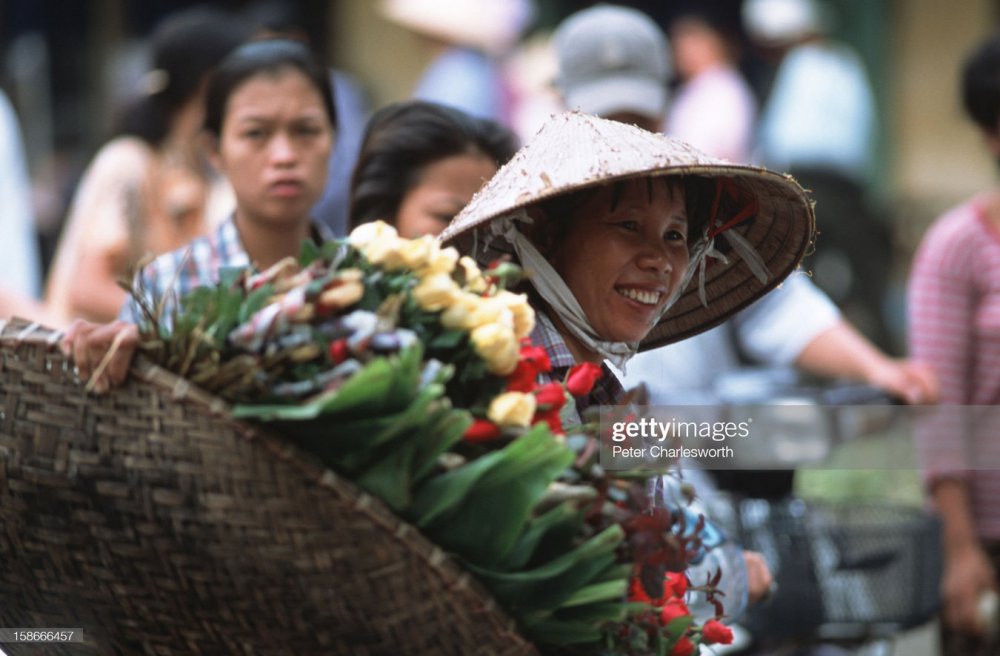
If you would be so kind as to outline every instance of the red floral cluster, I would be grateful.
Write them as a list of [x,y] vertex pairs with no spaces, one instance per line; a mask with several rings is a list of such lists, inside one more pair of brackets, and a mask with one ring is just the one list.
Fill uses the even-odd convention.
[[[660,626],[666,627],[676,620],[691,616],[690,611],[684,600],[688,587],[688,580],[683,573],[667,572],[664,578],[662,594],[654,598],[649,595],[638,577],[632,579],[629,592],[629,601],[646,603],[656,610],[656,620]],[[710,619],[704,623],[700,629],[700,644],[731,644],[733,640],[732,630],[716,619]],[[670,652],[670,656],[690,656],[696,652],[696,643],[693,637],[697,639],[699,631],[695,626],[677,639]]]
[[[553,381],[539,385],[538,378],[541,374],[551,373],[552,367],[551,362],[544,348],[532,344],[527,339],[522,342],[516,367],[506,378],[505,392],[529,393],[535,395],[536,409],[530,425],[545,421],[553,433],[564,434],[560,413],[567,400],[567,393],[574,398],[588,395],[604,372],[599,365],[587,362],[575,366],[570,369],[564,382]],[[490,441],[501,436],[501,428],[487,418],[477,418],[464,435],[466,441],[477,443]]]

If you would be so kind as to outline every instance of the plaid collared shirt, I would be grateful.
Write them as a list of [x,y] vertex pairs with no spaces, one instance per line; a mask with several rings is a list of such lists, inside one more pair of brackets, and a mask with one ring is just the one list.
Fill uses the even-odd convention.
[[[532,343],[545,349],[552,366],[552,371],[548,374],[541,374],[539,382],[564,381],[570,369],[578,363],[570,351],[565,341],[548,316],[540,310],[536,310],[536,325],[531,335]],[[617,405],[623,402],[624,388],[615,374],[605,362],[601,366],[603,374],[596,382],[588,397],[576,399],[577,416],[574,423],[568,425],[577,425],[582,423],[579,413],[594,405]],[[564,425],[567,425],[567,417],[563,417]]]
[[[167,297],[165,316],[170,316],[170,305],[197,287],[218,284],[220,268],[251,266],[251,262],[240,237],[232,214],[212,233],[195,239],[189,244],[158,257],[140,271],[135,280],[136,288],[144,291],[146,299],[150,302]],[[124,305],[119,315],[120,319],[137,324],[143,316],[138,303],[131,296]],[[333,235],[321,224],[313,223],[314,236],[326,241]]]

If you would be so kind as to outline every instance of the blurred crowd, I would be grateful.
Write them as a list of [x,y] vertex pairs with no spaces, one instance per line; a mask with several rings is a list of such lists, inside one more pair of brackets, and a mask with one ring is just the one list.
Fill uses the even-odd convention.
[[[99,323],[136,315],[125,289],[135,280],[162,286],[189,275],[194,285],[203,269],[253,258],[258,265],[271,264],[303,238],[341,236],[365,221],[389,219],[405,237],[439,233],[551,112],[573,108],[676,137],[713,156],[790,173],[813,194],[820,235],[800,274],[719,328],[679,344],[641,354],[630,365],[624,381],[648,386],[654,402],[670,403],[680,391],[707,387],[718,375],[749,363],[794,367],[819,376],[864,381],[907,403],[947,402],[993,404],[1000,400],[996,377],[968,363],[999,343],[1000,321],[969,301],[959,319],[957,297],[980,299],[997,275],[957,282],[940,271],[964,271],[967,253],[991,237],[971,233],[949,251],[921,254],[911,313],[923,328],[910,359],[888,298],[895,266],[891,230],[869,194],[876,167],[880,109],[865,62],[853,48],[832,37],[836,17],[822,0],[682,0],[587,8],[520,0],[381,0],[380,17],[422,36],[428,63],[405,101],[375,106],[363,80],[351,71],[331,68],[312,86],[325,92],[322,111],[335,127],[331,144],[306,120],[295,123],[291,135],[327,162],[325,180],[278,178],[269,190],[288,199],[315,185],[319,201],[298,213],[287,244],[236,232],[230,218],[238,207],[266,207],[253,199],[253,142],[268,136],[266,120],[221,124],[229,105],[253,108],[250,96],[212,98],[205,81],[230,52],[250,40],[290,39],[310,46],[307,26],[290,3],[250,2],[238,7],[199,5],[163,14],[144,41],[145,63],[132,86],[119,92],[122,106],[101,108],[115,118],[113,131],[76,175],[51,176],[38,166],[30,180],[21,127],[33,119],[0,94],[0,318],[21,316],[61,328],[80,318]],[[975,633],[973,598],[995,584],[1000,528],[988,498],[998,492],[993,482],[955,488],[951,471],[945,484],[930,478],[928,487],[962,524],[947,523],[949,626]],[[189,256],[147,277],[132,277],[152,259],[194,242]],[[296,94],[276,81],[274,89],[260,85],[261,105],[295,103]],[[987,106],[978,124],[996,151],[997,106]],[[986,252],[980,260],[990,273],[1000,270],[1000,257]],[[771,493],[787,493],[789,480],[770,481]],[[967,85],[965,101],[981,92],[988,82]],[[954,227],[938,236],[956,240]]]

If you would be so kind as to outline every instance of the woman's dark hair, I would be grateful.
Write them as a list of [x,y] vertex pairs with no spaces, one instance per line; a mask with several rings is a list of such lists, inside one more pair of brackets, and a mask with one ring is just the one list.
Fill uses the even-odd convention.
[[250,36],[249,27],[230,13],[214,8],[200,6],[172,13],[158,25],[151,38],[152,44],[151,69],[143,79],[143,94],[125,108],[121,118],[120,133],[140,137],[154,147],[158,147],[168,133],[170,122],[180,108],[195,95],[208,75],[229,54]]
[[306,45],[300,42],[286,39],[265,39],[244,44],[235,50],[219,65],[210,78],[206,96],[205,129],[216,137],[221,136],[225,114],[230,97],[245,81],[260,75],[277,75],[289,69],[293,69],[303,74],[310,82],[320,95],[331,127],[336,125],[336,113],[329,71],[315,57]]
[[480,153],[492,159],[499,168],[513,156],[518,147],[517,137],[509,129],[491,120],[474,117],[460,110],[424,101],[407,101],[386,106],[375,113],[369,120],[351,182],[350,228],[378,219],[392,222],[406,193],[417,183],[424,167],[445,158],[468,153]]
[[[594,186],[570,193],[557,195],[539,203],[538,207],[547,217],[544,224],[540,224],[535,237],[536,245],[543,249],[543,253],[559,244],[564,243],[572,227],[571,220],[574,210],[585,203],[602,190],[604,186]],[[676,176],[646,177],[647,184],[651,185],[659,183],[680,185],[685,191],[685,212],[688,218],[688,229],[687,238],[689,249],[702,237],[714,197],[716,182],[714,178],[691,175],[680,177]],[[631,179],[611,181],[612,197],[612,212],[625,187]]]
[[1000,76],[1000,33],[996,33],[976,47],[965,61],[962,72],[961,95],[964,107],[971,119],[985,131],[995,135],[1000,133]]

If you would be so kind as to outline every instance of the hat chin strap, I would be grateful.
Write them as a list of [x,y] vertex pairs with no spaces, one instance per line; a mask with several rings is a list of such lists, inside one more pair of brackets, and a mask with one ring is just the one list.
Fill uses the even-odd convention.
[[512,244],[523,268],[531,273],[529,280],[541,296],[558,316],[566,328],[586,347],[606,359],[617,368],[624,372],[626,363],[637,351],[640,342],[619,342],[602,340],[590,324],[576,298],[561,277],[524,234],[519,231],[513,221],[517,220],[530,223],[531,219],[523,209],[516,214],[491,222],[490,231],[495,235],[501,236]]

